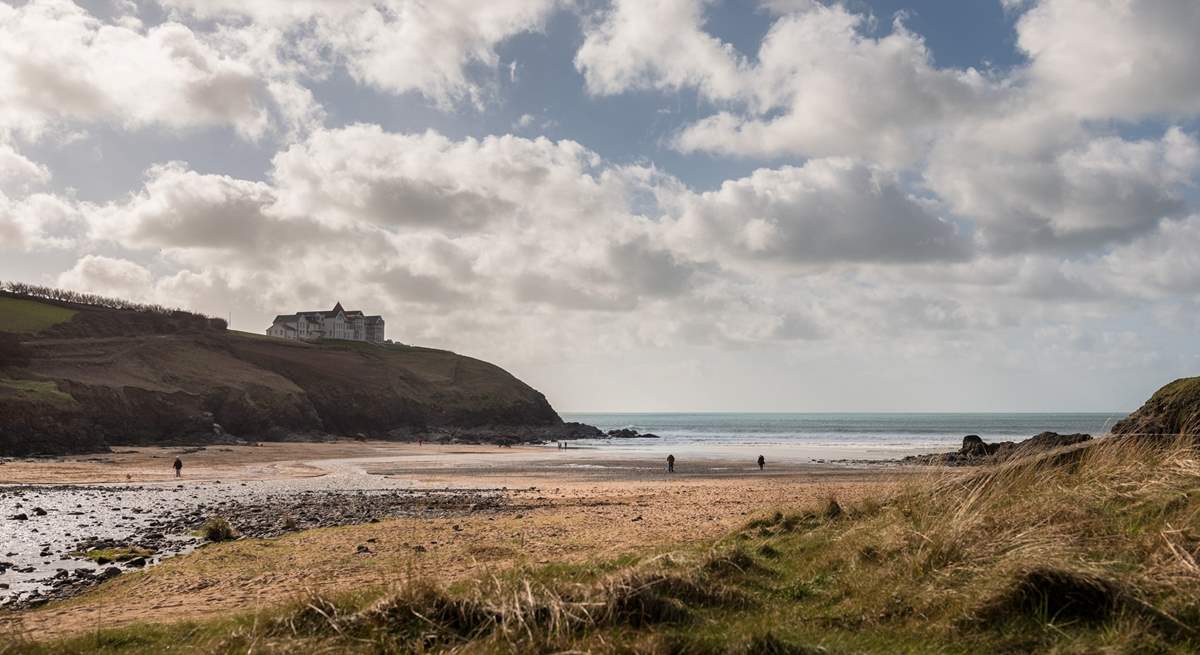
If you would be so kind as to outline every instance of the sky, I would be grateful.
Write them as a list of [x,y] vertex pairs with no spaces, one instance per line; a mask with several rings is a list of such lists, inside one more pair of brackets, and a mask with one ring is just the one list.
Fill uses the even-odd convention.
[[262,333],[276,314],[343,306],[384,315],[389,339],[447,349],[497,363],[543,392],[559,411],[1106,411],[1135,409],[1157,386],[1200,371],[1200,5],[1188,0],[556,0],[0,0],[0,277],[182,307],[232,319],[233,329]]

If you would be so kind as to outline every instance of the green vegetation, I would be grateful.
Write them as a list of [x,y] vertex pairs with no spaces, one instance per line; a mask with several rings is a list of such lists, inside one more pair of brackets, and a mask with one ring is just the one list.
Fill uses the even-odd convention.
[[124,562],[141,557],[149,557],[155,554],[154,550],[134,546],[113,548],[95,549],[84,552],[71,552],[69,556],[88,559],[99,564],[104,564],[112,562]]
[[73,310],[33,300],[0,296],[0,332],[7,332],[29,334],[34,334],[53,326],[70,320],[77,313]]
[[72,404],[76,401],[72,396],[59,390],[56,383],[51,381],[44,381],[0,378],[0,395],[14,395],[17,399],[25,401],[37,401],[64,404]]
[[211,542],[217,542],[230,541],[236,539],[238,534],[225,518],[218,517],[210,517],[199,530],[199,535]]
[[1108,440],[1070,451],[922,481],[879,501],[848,504],[830,499],[806,511],[775,512],[704,548],[599,563],[528,568],[445,587],[425,581],[335,598],[312,597],[266,613],[193,624],[136,626],[49,644],[13,644],[9,652],[367,653],[388,652],[522,653],[531,652],[723,653],[1196,653],[1200,645],[1200,456],[1191,441],[1164,445]]

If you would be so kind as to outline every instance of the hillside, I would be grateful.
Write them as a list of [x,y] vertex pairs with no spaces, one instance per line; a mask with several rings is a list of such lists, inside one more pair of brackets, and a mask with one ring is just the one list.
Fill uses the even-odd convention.
[[223,323],[180,312],[165,314],[5,296],[0,296],[0,455],[77,452],[102,449],[111,445],[219,441],[234,437],[258,440],[299,438],[333,434],[405,439],[419,435],[442,436],[537,438],[571,432],[541,394],[495,365],[446,351],[398,345],[379,346],[354,342],[299,343],[225,330]]
[[1113,426],[1112,433],[1125,436],[1170,438],[1185,434],[1196,434],[1200,425],[1200,377],[1178,379],[1160,388],[1138,410]]

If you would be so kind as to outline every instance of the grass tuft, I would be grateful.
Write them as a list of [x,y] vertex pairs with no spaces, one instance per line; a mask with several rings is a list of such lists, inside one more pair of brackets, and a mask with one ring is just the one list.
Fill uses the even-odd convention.
[[200,530],[200,535],[210,542],[220,542],[235,540],[239,535],[227,520],[221,517],[210,517],[202,526]]

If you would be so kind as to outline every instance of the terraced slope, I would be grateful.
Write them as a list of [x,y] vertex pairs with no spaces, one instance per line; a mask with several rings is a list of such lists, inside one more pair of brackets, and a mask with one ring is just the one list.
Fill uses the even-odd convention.
[[553,436],[564,425],[543,395],[495,365],[446,351],[406,346],[333,341],[317,344],[284,341],[132,312],[0,298],[5,301],[2,324],[25,326],[30,331],[17,336],[25,363],[0,365],[0,455],[76,452],[116,445],[227,439],[233,436],[251,439],[284,439],[329,434],[406,438],[429,433],[519,438]]

